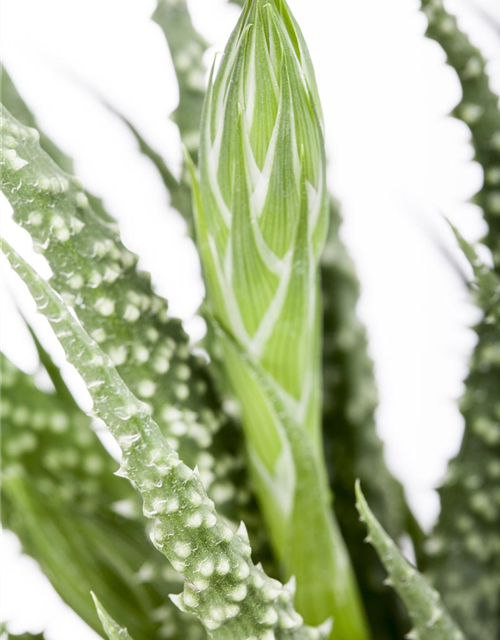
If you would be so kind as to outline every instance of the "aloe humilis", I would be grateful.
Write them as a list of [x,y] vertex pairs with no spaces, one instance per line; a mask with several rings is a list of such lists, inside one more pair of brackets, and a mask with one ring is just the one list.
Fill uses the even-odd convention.
[[[169,45],[179,85],[179,107],[173,116],[186,149],[186,168],[179,180],[129,120],[122,117],[164,181],[171,203],[193,224],[208,292],[202,311],[209,325],[210,364],[192,354],[186,335],[120,238],[118,226],[100,203],[72,176],[72,161],[42,133],[7,75],[3,81],[1,188],[13,207],[15,221],[25,228],[53,270],[47,283],[5,242],[2,249],[53,328],[69,360],[79,372],[93,400],[93,414],[102,419],[122,448],[120,479],[109,476],[116,464],[92,432],[92,423],[76,405],[57,368],[34,335],[40,359],[54,386],[52,393],[36,388],[34,380],[2,357],[3,524],[18,534],[26,552],[38,561],[56,589],[79,616],[110,640],[143,638],[249,640],[401,640],[404,634],[423,640],[461,640],[465,633],[470,640],[495,640],[500,627],[499,592],[497,417],[498,262],[496,213],[498,100],[489,88],[484,63],[438,0],[425,0],[422,7],[429,19],[428,35],[442,44],[464,87],[464,99],[454,112],[469,125],[487,183],[480,196],[490,228],[486,240],[494,254],[494,270],[479,262],[473,248],[459,237],[459,244],[475,269],[473,289],[484,316],[464,402],[467,435],[442,492],[443,510],[439,524],[424,546],[401,489],[384,465],[381,443],[374,433],[374,382],[363,328],[355,315],[359,285],[339,234],[339,214],[327,190],[322,111],[310,56],[301,32],[285,0],[235,0],[244,10],[221,59],[216,61],[205,98],[203,82],[205,41],[193,27],[186,0],[158,0],[154,16]],[[408,564],[386,532],[396,538],[409,533],[427,576]],[[363,525],[353,522],[355,501],[375,552],[360,549]],[[383,566],[408,615],[380,584]],[[236,398],[242,414],[226,413],[225,395]],[[358,475],[380,524],[354,481]],[[187,173],[191,178],[193,205],[188,198]],[[331,489],[340,496],[332,509]],[[478,470],[476,451],[486,463]]]

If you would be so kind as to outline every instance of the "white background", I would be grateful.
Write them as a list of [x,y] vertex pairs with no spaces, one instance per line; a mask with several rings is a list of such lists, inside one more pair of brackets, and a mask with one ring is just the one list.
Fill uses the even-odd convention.
[[[306,35],[315,64],[326,118],[331,187],[342,201],[345,223],[342,232],[357,264],[363,288],[359,311],[368,327],[380,390],[378,429],[387,444],[387,460],[394,473],[404,482],[411,504],[427,529],[435,520],[440,506],[434,489],[457,448],[463,426],[455,403],[462,391],[467,359],[475,340],[468,327],[478,318],[453,263],[468,273],[442,215],[450,217],[469,240],[479,238],[484,229],[480,211],[466,202],[481,185],[481,169],[473,163],[468,128],[446,116],[461,97],[457,76],[444,63],[444,54],[437,44],[424,38],[425,20],[415,0],[288,0]],[[76,160],[76,169],[90,191],[102,196],[109,211],[119,218],[125,243],[143,257],[142,266],[152,272],[156,288],[169,299],[171,312],[183,318],[196,338],[203,327],[193,316],[203,294],[196,253],[180,217],[168,207],[166,195],[152,165],[140,155],[130,133],[93,98],[89,87],[127,115],[148,139],[177,169],[181,161],[177,129],[166,117],[175,108],[178,96],[168,51],[159,28],[148,19],[156,3],[152,0],[2,0],[3,60],[43,128]],[[15,536],[5,533],[2,552],[2,617],[11,621],[12,631],[47,629],[52,640],[96,638],[59,600],[31,559],[21,556]],[[481,7],[500,23],[500,11],[495,0],[457,0],[446,3],[487,56],[494,89],[500,91],[500,32],[475,9]],[[2,262],[2,348],[20,367],[33,371],[37,357],[16,314],[8,286],[21,290]],[[191,0],[189,4],[197,27],[214,46],[205,59],[210,64],[215,51],[222,50],[239,11],[222,0]],[[45,274],[49,273],[42,259],[31,253],[29,239],[11,223],[9,206],[2,200],[2,233]],[[42,318],[35,321],[49,345],[55,344]],[[22,309],[32,315],[32,305],[21,295]],[[55,356],[62,365],[62,353],[54,346]]]

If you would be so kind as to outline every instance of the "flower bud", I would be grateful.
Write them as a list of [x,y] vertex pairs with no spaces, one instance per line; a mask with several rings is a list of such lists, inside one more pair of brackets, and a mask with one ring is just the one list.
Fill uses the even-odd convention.
[[309,54],[302,35],[284,0],[249,0],[225,51],[217,75],[213,74],[206,100],[202,128],[200,167],[200,198],[198,216],[198,234],[213,313],[219,321],[265,369],[299,408],[304,419],[311,409],[312,384],[317,383],[318,351],[318,262],[326,234],[328,211],[325,178],[325,157],[321,113],[316,83]]

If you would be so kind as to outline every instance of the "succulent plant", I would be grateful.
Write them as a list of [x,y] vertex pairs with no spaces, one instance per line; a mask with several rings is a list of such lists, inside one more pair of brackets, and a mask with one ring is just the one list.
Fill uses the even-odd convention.
[[[285,0],[247,0],[225,51],[215,62],[206,88],[203,55],[208,45],[193,27],[186,0],[158,0],[153,17],[167,40],[179,86],[179,105],[174,116],[186,153],[180,178],[128,119],[110,107],[135,136],[141,152],[153,162],[176,209],[185,217],[200,255],[208,295],[200,311],[208,325],[207,358],[192,347],[181,322],[170,315],[167,301],[154,292],[149,275],[138,268],[138,257],[123,244],[116,221],[74,175],[72,160],[43,133],[6,71],[2,70],[0,185],[14,212],[14,220],[30,234],[35,249],[45,257],[53,274],[47,282],[4,240],[0,246],[14,271],[21,277],[86,387],[93,404],[90,417],[82,411],[35,332],[29,329],[53,389],[49,392],[2,354],[2,525],[16,533],[26,553],[35,558],[59,594],[86,623],[108,640],[203,640],[401,640],[405,636],[425,640],[497,640],[500,629],[500,440],[498,392],[500,357],[499,269],[500,115],[497,96],[490,89],[484,59],[439,0],[421,1],[429,23],[427,35],[441,43],[461,82],[464,97],[453,113],[467,124],[486,179],[477,199],[489,228],[484,240],[494,259],[487,266],[456,230],[457,241],[472,266],[471,296],[483,314],[461,406],[466,425],[463,443],[441,489],[442,509],[435,531],[424,535],[407,505],[402,487],[388,471],[375,426],[377,394],[365,329],[357,315],[359,288],[355,268],[340,237],[341,209],[327,187],[323,113],[311,58],[303,35]],[[95,433],[96,418],[106,426],[122,450],[118,464]],[[419,566],[414,568],[397,548],[403,538],[412,540]],[[2,629],[2,638],[43,639],[29,634],[15,636]]]

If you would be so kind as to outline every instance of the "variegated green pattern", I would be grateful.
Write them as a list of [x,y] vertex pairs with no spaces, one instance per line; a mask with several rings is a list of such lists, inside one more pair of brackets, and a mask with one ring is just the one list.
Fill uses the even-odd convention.
[[[318,93],[307,46],[285,2],[247,1],[240,20],[229,41],[217,73],[213,72],[206,99],[202,127],[199,185],[193,169],[197,239],[209,295],[208,314],[213,319],[228,379],[241,406],[250,460],[257,493],[267,521],[276,554],[283,563],[285,574],[297,576],[297,605],[308,621],[317,624],[332,614],[335,618],[334,638],[365,638],[365,623],[346,550],[331,513],[324,466],[321,430],[320,319],[318,266],[328,222],[324,143]],[[314,535],[303,525],[306,520]]]
[[[254,640],[325,638],[352,640],[368,637],[344,543],[334,520],[323,459],[325,453],[336,513],[353,560],[375,639],[401,640],[406,621],[392,590],[381,587],[381,566],[370,546],[360,544],[362,527],[355,517],[353,479],[360,476],[370,502],[392,539],[409,533],[448,609],[471,640],[496,640],[500,632],[500,410],[497,398],[500,381],[500,277],[500,114],[497,97],[490,89],[484,60],[439,0],[421,0],[430,25],[426,34],[442,45],[463,86],[463,98],[453,114],[470,126],[477,159],[484,171],[485,183],[477,198],[490,228],[485,240],[493,254],[493,270],[481,263],[472,247],[457,237],[476,274],[471,289],[483,315],[462,405],[466,426],[463,444],[440,492],[443,506],[438,525],[422,551],[420,531],[406,505],[400,485],[388,473],[374,423],[376,396],[364,330],[354,314],[359,287],[339,235],[336,207],[328,213],[320,106],[314,76],[304,40],[284,0],[231,0],[245,9],[217,73],[212,75],[203,124],[200,181],[191,165],[199,240],[209,295],[204,313],[209,322],[210,368],[190,354],[187,338],[119,238],[117,227],[102,205],[71,176],[72,161],[46,137],[40,135],[41,154],[34,130],[25,128],[2,109],[1,183],[15,213],[53,269],[52,287],[38,277],[6,246],[9,257],[26,281],[87,382],[97,411],[120,439],[124,453],[121,470],[142,492],[153,541],[186,577],[184,593],[166,603],[166,592],[181,589],[184,579],[149,545],[132,487],[111,476],[113,463],[69,393],[58,370],[38,343],[40,359],[55,385],[55,392],[42,392],[31,378],[2,358],[3,524],[14,530],[64,598],[82,618],[103,634],[89,595],[91,587],[98,593],[97,610],[109,639],[196,639],[206,637]],[[186,0],[158,0],[154,18],[166,35],[179,84],[179,106],[174,115],[184,143],[196,162],[204,88],[206,42],[193,28]],[[358,505],[394,584],[416,625],[410,637],[426,640],[463,640],[463,636],[426,580],[406,562],[374,517],[358,488]],[[236,532],[227,519],[248,522],[254,551],[266,561],[266,535],[257,506],[251,501],[238,418],[226,417],[212,380],[216,378],[224,396],[230,388],[240,402],[254,483],[285,577],[298,574],[297,606],[309,624],[335,613],[335,630],[307,628],[292,607],[294,580],[284,588],[252,563],[245,527]],[[178,180],[130,121],[124,121],[160,172],[175,208],[192,220],[185,174]],[[2,96],[9,109],[32,127],[36,123],[7,75],[3,76]],[[323,311],[317,274],[329,216],[333,224],[321,260]],[[321,310],[324,323],[323,382],[320,375]],[[321,390],[325,396],[321,436]],[[19,640],[44,640],[26,633]]]
[[397,591],[404,603],[410,615],[414,628],[408,637],[414,640],[465,640],[465,636],[450,617],[441,601],[439,594],[433,589],[427,581],[402,555],[394,543],[381,526],[370,509],[362,493],[358,482],[356,489],[357,505],[362,521],[367,525],[369,535],[367,539],[376,549],[389,575],[388,583]]
[[[222,413],[221,402],[211,381],[211,369],[203,365],[200,372],[202,379],[198,384],[207,383],[207,407],[209,416],[211,408],[223,425],[205,450],[206,439],[200,443],[199,457],[191,460],[189,453],[186,458],[198,466],[209,485],[214,484],[209,489],[224,514],[235,523],[242,519],[246,521],[255,554],[273,571],[273,562],[269,548],[267,535],[262,523],[262,518],[253,499],[247,471],[243,458],[243,440],[240,426],[233,419]],[[127,125],[137,141],[141,150],[155,164],[169,192],[172,206],[178,209],[188,221],[192,219],[192,206],[190,190],[185,181],[176,179],[160,156],[151,148],[131,122],[108,106]],[[15,86],[4,70],[4,76],[3,97],[8,103],[23,119],[25,124],[36,125],[36,120],[20,96]],[[72,161],[41,131],[40,138],[41,147],[57,162],[61,161],[68,172],[72,170]],[[176,406],[192,420],[195,412],[190,410],[198,407],[196,413],[203,410],[204,400],[192,395],[184,401],[175,400]],[[90,206],[86,213],[92,211],[106,222],[115,222],[104,209],[101,201],[85,190]],[[189,441],[191,437],[190,428],[184,433],[176,433],[178,438]],[[151,401],[159,413],[161,399],[156,396]],[[181,349],[185,354],[186,337],[181,331],[182,340]],[[121,335],[126,340],[133,340],[129,332]],[[79,251],[78,238],[73,238],[70,242],[76,241],[77,252]],[[189,356],[187,364],[193,365],[194,359]],[[182,25],[191,25],[190,20],[183,20]],[[120,287],[121,277],[116,284],[116,290]],[[184,442],[186,448],[191,449],[189,442]],[[159,425],[164,428],[162,421],[158,418]],[[107,341],[100,344],[106,349]],[[190,383],[195,379],[197,374],[193,374]],[[162,376],[157,383],[162,386]],[[142,326],[143,317],[137,323]],[[139,326],[139,334],[144,330]],[[174,38],[174,44],[180,43]]]
[[[335,501],[335,511],[352,559],[372,629],[380,640],[400,637],[406,625],[402,608],[396,604],[396,596],[382,585],[383,570],[375,551],[363,543],[364,533],[356,512],[354,494],[354,481],[358,476],[364,481],[370,502],[376,506],[382,521],[395,538],[408,531],[418,545],[419,529],[405,502],[401,486],[390,474],[384,461],[383,446],[375,431],[375,415],[377,396],[372,363],[367,353],[366,331],[356,315],[356,308],[359,296],[359,286],[353,264],[339,236],[340,217],[336,203],[330,207],[330,230],[321,264],[324,333],[323,346],[324,397],[323,418],[323,438]],[[118,114],[136,138],[141,150],[154,164],[171,196],[171,203],[190,224],[192,220],[191,200],[186,197],[185,181],[177,182],[161,157],[144,139],[131,122]],[[185,47],[185,40],[171,37],[172,31],[165,25],[164,32],[174,60],[179,50],[181,57]],[[205,342],[212,359],[211,374],[215,375],[219,352],[209,339]],[[179,86],[188,84],[189,69],[176,66]],[[186,29],[185,38],[189,40],[192,27],[191,21],[183,20]],[[161,18],[167,19],[168,15],[165,11],[156,13],[156,20],[163,26]],[[189,93],[181,89],[180,96],[189,101]]]
[[[208,91],[202,133],[200,176],[201,205],[197,214],[198,240],[214,313],[219,321],[275,380],[291,411],[308,430],[319,455],[321,450],[319,420],[319,298],[317,268],[327,226],[327,205],[324,148],[316,86],[307,50],[287,9],[280,3],[264,3],[259,0],[247,4],[224,55],[220,68]],[[280,449],[279,439],[273,438],[265,454],[261,443],[259,455],[269,469],[275,465]],[[251,438],[252,447],[259,447],[258,438]]]
[[[383,446],[375,432],[375,413],[377,396],[372,364],[367,352],[366,331],[355,313],[359,295],[359,286],[354,267],[339,236],[340,217],[336,203],[330,207],[330,231],[321,263],[324,335],[323,344],[324,399],[323,416],[323,436],[333,492],[335,496],[335,511],[351,555],[372,627],[379,638],[392,638],[400,632],[402,608],[395,606],[393,593],[383,587],[380,578],[383,570],[374,551],[363,543],[363,530],[355,510],[354,481],[358,476],[364,481],[370,502],[376,506],[382,522],[396,538],[408,531],[418,547],[420,532],[406,505],[401,487],[388,471],[383,456]],[[185,182],[175,184],[163,160],[145,141],[132,124],[126,122],[137,139],[142,152],[154,163],[171,195],[172,204],[190,223],[192,219],[191,203],[185,198]],[[184,38],[172,37],[174,30],[168,26],[168,11],[156,11],[155,18],[162,27],[174,61],[179,56],[181,60],[193,28],[190,20],[183,19]],[[180,89],[181,106],[191,99],[191,93],[181,88],[189,86],[189,68],[177,65],[176,71]],[[213,376],[215,363],[221,354],[207,341],[207,347],[211,351]],[[177,3],[177,11],[187,11],[187,6]],[[386,616],[387,607],[393,612],[393,617]],[[192,95],[193,104],[198,102],[198,96]],[[186,133],[181,129],[181,137]]]
[[217,512],[213,502],[208,498],[197,470],[193,471],[180,460],[176,451],[170,446],[151,416],[150,408],[134,396],[117,373],[113,362],[85,332],[56,294],[4,241],[1,246],[12,266],[28,286],[40,312],[48,319],[68,358],[82,377],[93,401],[93,411],[108,427],[121,448],[122,458],[119,474],[132,482],[143,498],[145,515],[153,521],[151,540],[158,550],[168,557],[175,569],[185,577],[184,593],[172,598],[181,610],[195,614],[201,621],[211,637],[224,640],[255,637],[260,639],[285,638],[300,640],[325,638],[328,632],[305,627],[300,616],[293,610],[293,595],[290,589],[267,577],[260,567],[252,564],[250,543],[243,524],[235,535]]

